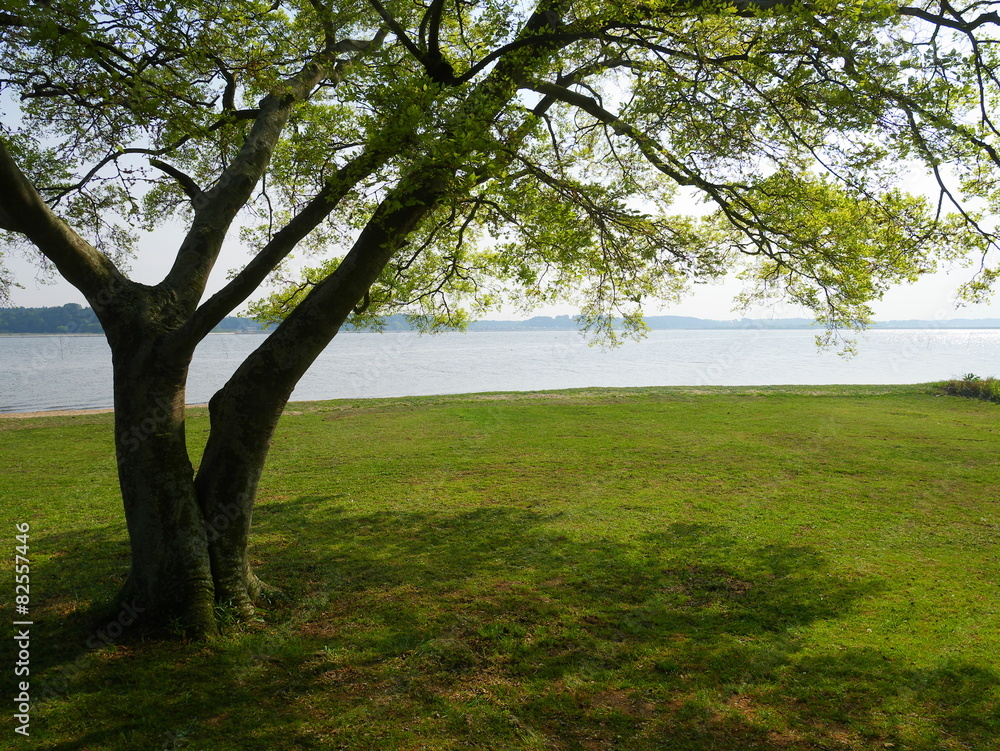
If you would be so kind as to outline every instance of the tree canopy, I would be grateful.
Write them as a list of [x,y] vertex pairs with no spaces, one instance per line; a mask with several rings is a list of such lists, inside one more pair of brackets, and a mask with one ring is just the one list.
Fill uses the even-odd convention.
[[[991,3],[900,5],[882,0],[795,2],[520,2],[421,1],[279,2],[200,3],[14,2],[1,15],[5,192],[13,188],[12,169],[22,171],[41,197],[84,240],[71,255],[53,247],[10,199],[0,204],[0,221],[10,240],[27,238],[75,284],[84,276],[118,277],[142,230],[178,218],[190,227],[168,280],[197,300],[232,223],[239,223],[252,259],[199,312],[199,332],[245,301],[271,273],[288,284],[255,310],[278,320],[338,267],[365,227],[399,213],[407,234],[353,313],[371,318],[404,309],[453,323],[503,302],[575,301],[592,324],[621,313],[633,320],[645,299],[674,297],[692,283],[715,278],[749,256],[752,291],[789,296],[835,326],[867,321],[867,303],[893,284],[932,270],[939,259],[984,252],[994,238],[987,222],[997,200],[995,12]],[[941,200],[905,193],[912,168],[930,169]],[[296,248],[318,258],[300,280],[282,266]],[[419,218],[404,208],[426,190]],[[707,202],[695,218],[683,215],[697,198]]]

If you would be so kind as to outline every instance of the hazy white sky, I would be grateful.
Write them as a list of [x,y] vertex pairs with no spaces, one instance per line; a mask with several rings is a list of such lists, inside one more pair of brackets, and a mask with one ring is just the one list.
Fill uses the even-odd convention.
[[[943,320],[959,318],[1000,318],[1000,294],[990,304],[957,306],[955,300],[956,291],[962,283],[969,280],[975,270],[958,268],[951,271],[928,275],[916,284],[901,286],[889,292],[882,301],[874,306],[877,320],[917,319],[922,320]],[[65,281],[45,282],[32,262],[13,255],[5,255],[4,262],[24,289],[13,289],[11,296],[14,305],[26,307],[56,306],[71,302],[87,305],[83,296]],[[741,317],[734,309],[734,298],[741,290],[741,282],[733,279],[720,284],[698,285],[690,296],[678,304],[657,308],[647,305],[646,315],[678,315],[725,320]],[[132,260],[128,275],[136,281],[151,284],[159,282],[168,271],[184,230],[178,225],[164,227],[145,237],[141,244],[139,256]],[[242,267],[249,258],[244,249],[233,239],[223,252],[215,268],[208,292],[212,293],[226,284],[228,270]],[[788,304],[751,310],[748,317],[759,318],[811,317],[808,311]],[[903,171],[907,189],[935,194],[928,178],[911,167]],[[681,213],[701,214],[707,208],[679,195],[676,209]],[[573,309],[552,307],[534,311],[540,315],[574,314]],[[519,318],[524,316],[515,312],[503,312],[490,318]],[[234,229],[230,237],[236,237],[239,233]]]
[[[903,319],[940,320],[958,318],[1000,318],[1000,298],[988,305],[956,307],[954,299],[956,290],[973,272],[968,269],[957,269],[949,273],[929,275],[916,284],[893,289],[876,308],[877,318],[882,320]],[[28,307],[54,306],[74,302],[87,305],[83,296],[62,279],[53,284],[46,284],[39,280],[37,269],[28,261],[8,256],[6,262],[24,288],[12,290],[13,305]],[[647,308],[647,314],[681,315],[724,320],[739,317],[733,310],[733,298],[741,289],[738,279],[721,284],[699,285],[690,297],[679,304],[659,309]],[[157,283],[168,269],[177,245],[177,232],[162,230],[149,238],[140,257],[133,261],[130,277],[143,283]],[[227,270],[241,265],[246,258],[237,247],[223,253],[215,270],[210,291],[218,289],[225,283]],[[750,317],[763,318],[808,316],[807,312],[792,306],[780,305],[753,311]],[[537,314],[554,315],[575,312],[567,308],[538,309]],[[520,317],[513,314],[492,317]]]

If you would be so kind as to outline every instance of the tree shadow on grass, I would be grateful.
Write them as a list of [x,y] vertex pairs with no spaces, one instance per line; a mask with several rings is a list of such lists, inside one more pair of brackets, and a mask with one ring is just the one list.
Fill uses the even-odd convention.
[[108,643],[109,639],[93,639],[101,628],[117,616],[116,596],[129,570],[129,545],[120,525],[107,524],[69,532],[36,534],[32,536],[31,593],[30,615],[37,637],[31,648],[33,673],[41,673],[64,664],[78,655],[80,647],[90,641],[96,644]]
[[286,588],[290,599],[269,614],[270,623],[211,647],[153,645],[99,653],[45,709],[42,732],[62,721],[81,730],[50,748],[373,749],[421,748],[692,749],[948,748],[989,748],[1000,729],[992,718],[1000,679],[991,672],[958,663],[929,670],[900,665],[876,651],[847,650],[817,655],[803,651],[801,634],[811,625],[845,616],[860,600],[879,594],[880,582],[846,578],[829,570],[821,553],[805,546],[751,546],[719,526],[677,524],[629,541],[572,537],[561,529],[558,516],[522,508],[496,507],[459,512],[358,514],[331,498],[306,498],[260,506],[255,553],[265,577]]

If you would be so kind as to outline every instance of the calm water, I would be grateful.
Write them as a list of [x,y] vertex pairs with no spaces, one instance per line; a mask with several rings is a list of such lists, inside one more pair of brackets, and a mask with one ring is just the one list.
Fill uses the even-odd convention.
[[[1000,330],[884,330],[868,332],[859,339],[859,354],[850,360],[815,347],[813,332],[800,330],[688,331],[651,331],[647,339],[612,350],[590,347],[580,335],[572,331],[451,333],[428,337],[409,333],[371,334],[341,334],[316,362],[293,393],[292,400],[373,397],[606,386],[916,383],[957,377],[970,372],[983,376],[1000,374]],[[0,412],[110,407],[112,403],[110,350],[102,337],[0,337]],[[198,350],[191,368],[188,403],[204,403],[222,385],[241,360],[259,344],[264,334],[210,335]]]

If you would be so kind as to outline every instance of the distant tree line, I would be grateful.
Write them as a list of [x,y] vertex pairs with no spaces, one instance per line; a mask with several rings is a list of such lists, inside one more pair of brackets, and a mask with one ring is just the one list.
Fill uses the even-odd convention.
[[[0,334],[102,334],[103,330],[92,310],[73,303],[57,307],[29,308],[0,308]],[[645,318],[646,325],[653,330],[670,329],[693,330],[718,329],[809,329],[815,326],[814,320],[806,318],[714,320],[683,316],[650,316]],[[576,330],[579,322],[575,316],[562,315],[557,317],[537,316],[524,321],[486,320],[470,322],[467,328],[471,331],[507,331]],[[876,328],[901,329],[934,328],[1000,328],[1000,319],[957,319],[942,321],[910,320],[888,321],[872,324]],[[379,325],[369,324],[357,326],[349,322],[343,326],[346,332],[382,331],[393,332],[418,330],[419,326],[407,316],[397,314],[385,317]],[[214,333],[263,331],[266,327],[255,320],[236,316],[227,316],[213,329]]]
[[[0,334],[102,334],[103,330],[93,310],[74,303],[68,303],[63,306],[30,308],[23,307],[11,308],[0,308]],[[214,330],[219,332],[250,331],[259,331],[262,327],[255,321],[244,318],[229,316],[222,320]]]
[[75,303],[69,303],[58,307],[24,308],[0,308],[0,333],[29,334],[55,333],[64,334],[101,334],[103,330],[91,308],[85,308]]

